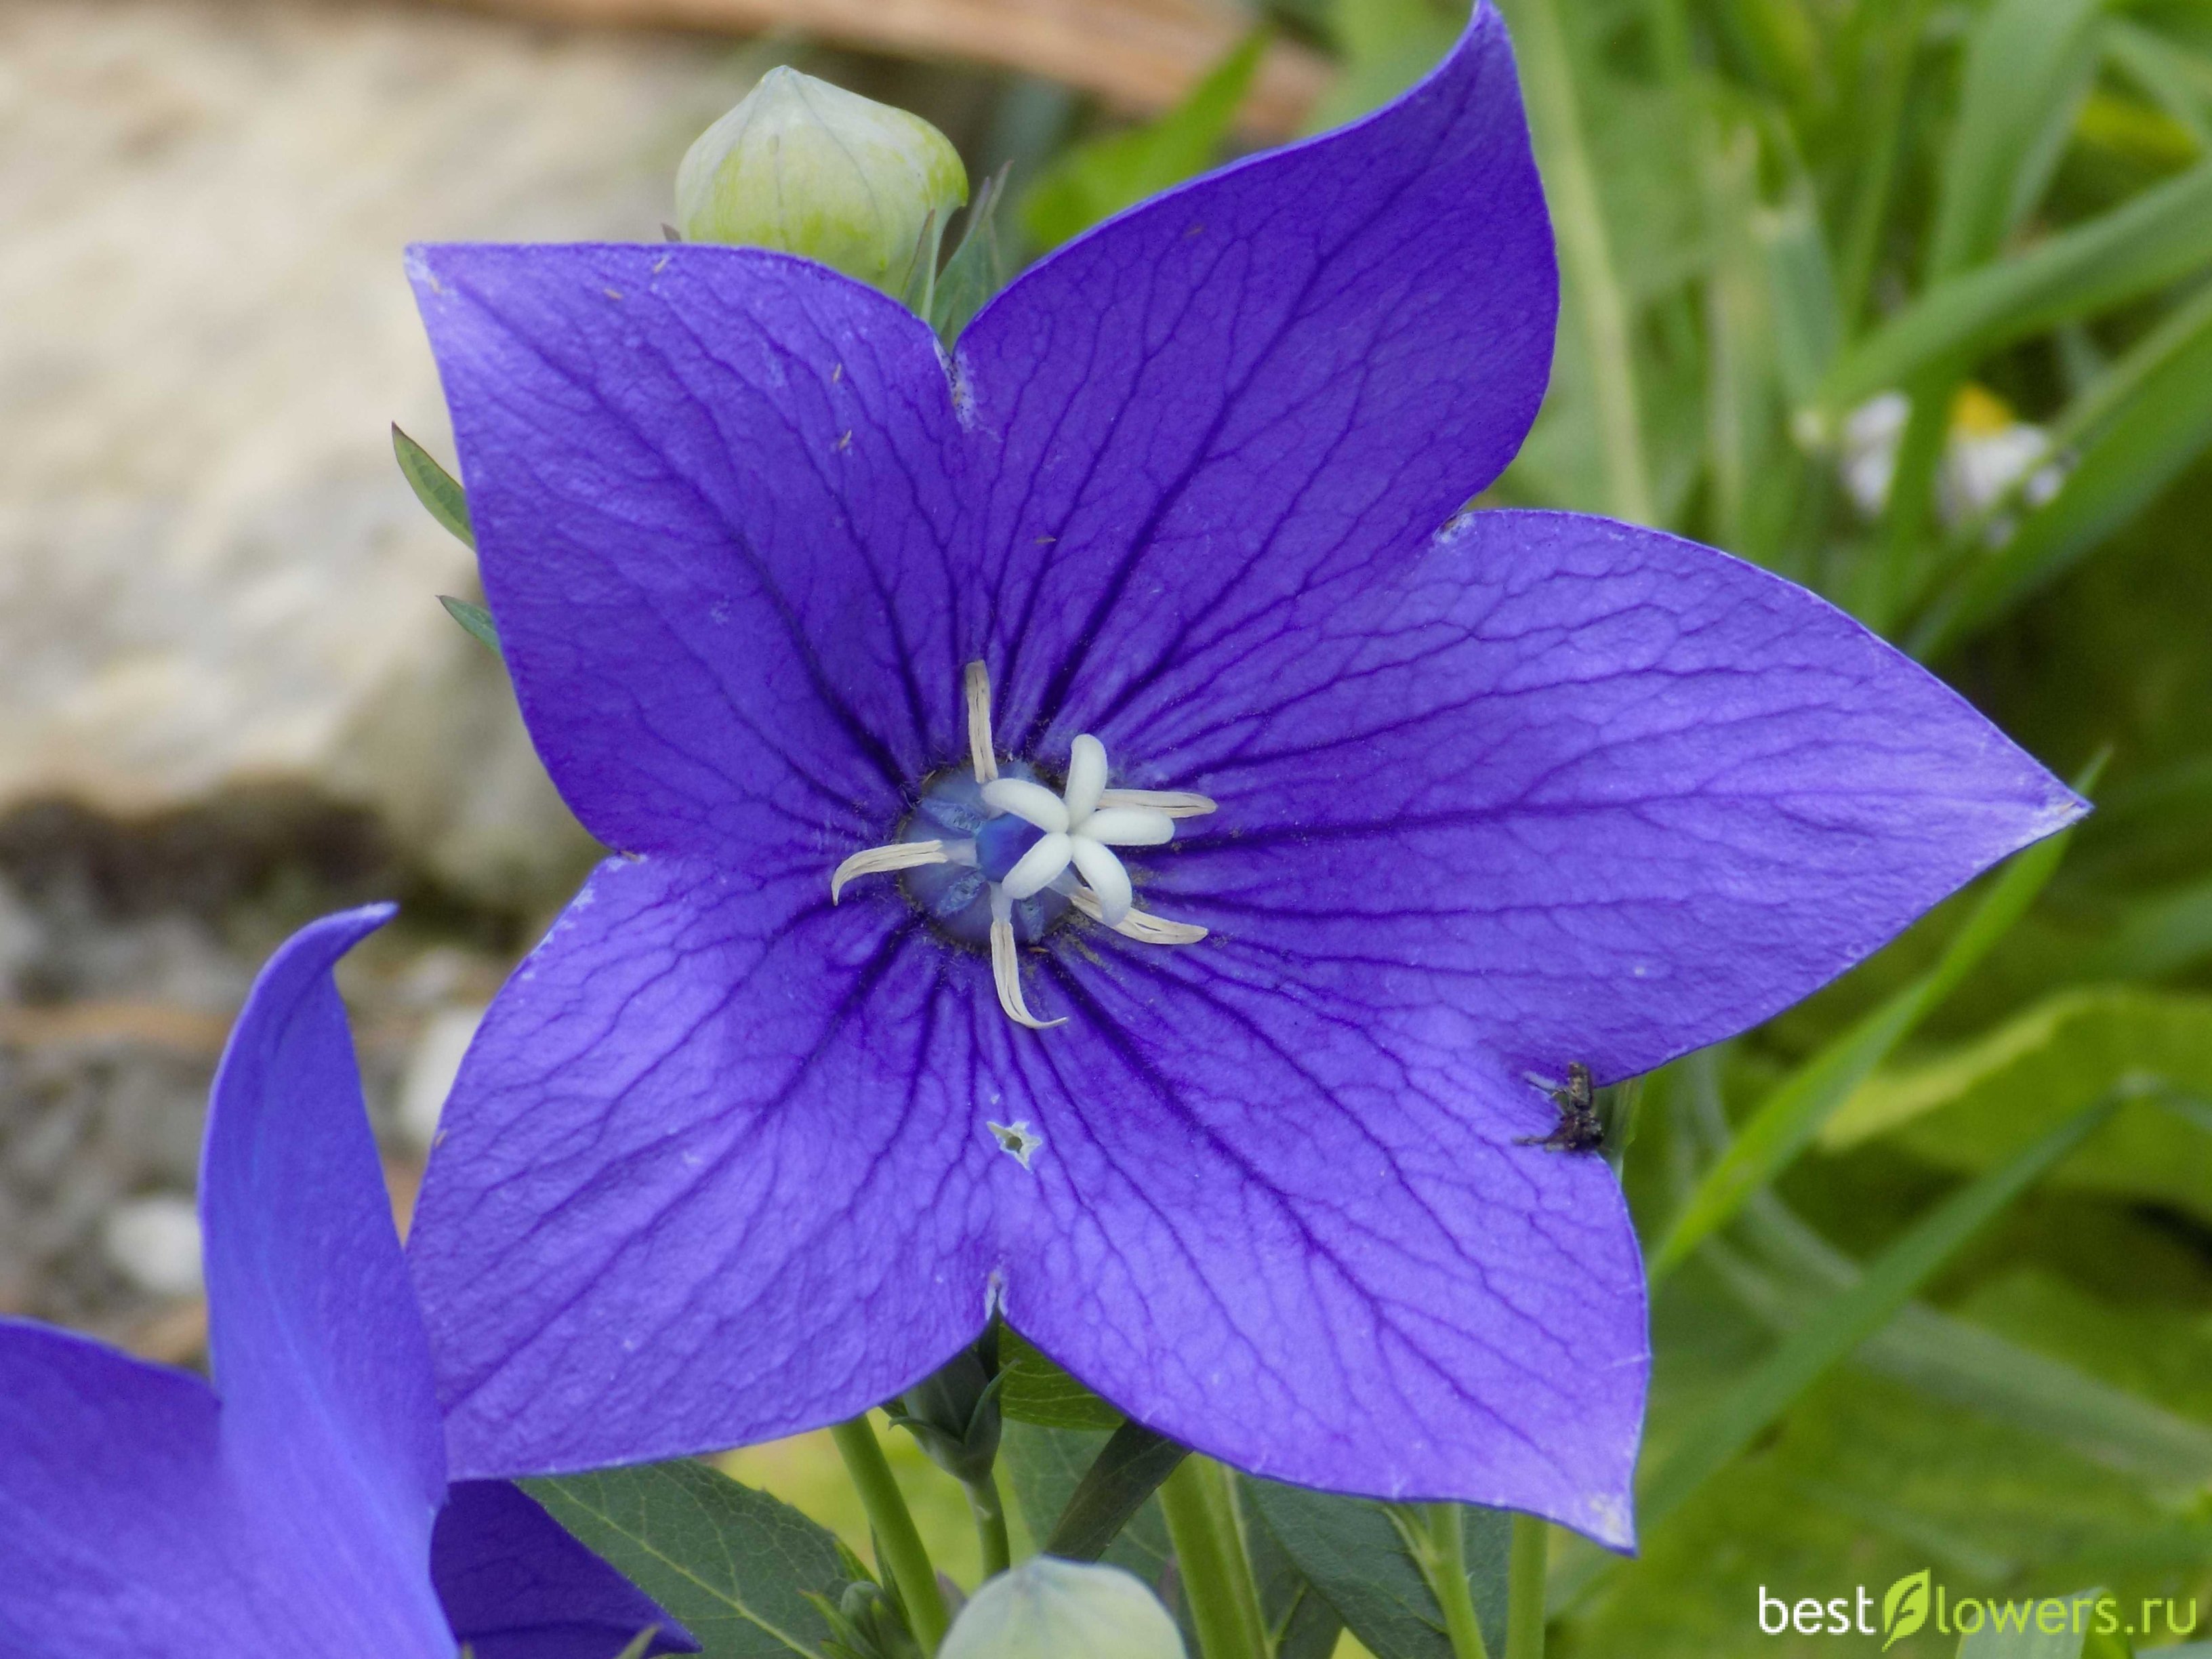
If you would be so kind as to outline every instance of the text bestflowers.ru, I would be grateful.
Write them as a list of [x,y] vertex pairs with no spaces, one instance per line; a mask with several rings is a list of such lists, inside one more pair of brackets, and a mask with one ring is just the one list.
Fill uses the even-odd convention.
[[2068,1596],[2017,1599],[1952,1597],[1947,1587],[1932,1583],[1932,1572],[1925,1569],[1897,1580],[1881,1598],[1880,1626],[1874,1621],[1875,1600],[1863,1584],[1843,1596],[1785,1599],[1759,1587],[1759,1626],[1764,1633],[1881,1635],[1884,1649],[1929,1626],[1942,1635],[1971,1636],[1985,1628],[1996,1632],[2057,1634],[2190,1635],[2197,1629],[2200,1612],[2193,1599],[2147,1596],[2133,1609],[2104,1590],[2087,1590]]

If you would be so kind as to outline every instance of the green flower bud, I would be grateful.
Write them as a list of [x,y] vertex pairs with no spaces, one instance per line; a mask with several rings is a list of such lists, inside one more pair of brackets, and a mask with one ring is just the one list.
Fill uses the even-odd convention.
[[921,1659],[921,1648],[908,1632],[903,1614],[890,1595],[874,1583],[858,1579],[848,1585],[834,1608],[820,1597],[813,1597],[830,1627],[830,1636],[823,1650],[833,1659]]
[[928,1378],[885,1406],[892,1422],[913,1433],[924,1452],[940,1468],[971,1487],[989,1479],[1001,1437],[1001,1413],[995,1328]]
[[778,67],[694,143],[679,166],[676,186],[678,228],[689,240],[765,246],[810,257],[896,295],[902,290],[920,255],[933,262],[944,222],[968,199],[965,170],[950,141],[921,118],[785,67]]
[[1157,1598],[1133,1576],[1118,1568],[1036,1557],[986,1583],[962,1611],[940,1647],[939,1659],[1187,1659],[1178,1627]]

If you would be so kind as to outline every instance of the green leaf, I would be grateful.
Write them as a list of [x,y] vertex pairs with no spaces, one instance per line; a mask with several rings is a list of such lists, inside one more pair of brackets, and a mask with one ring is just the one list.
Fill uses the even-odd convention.
[[[1828,1126],[1823,1140],[1841,1148],[1886,1133],[1920,1158],[1952,1169],[1976,1171],[2011,1155],[2033,1137],[2108,1095],[2123,1098],[2111,1121],[2067,1166],[2059,1184],[2176,1206],[2212,1218],[2212,999],[2118,987],[2057,993],[1989,1035],[1942,1058],[1873,1078],[1859,1089]],[[2174,1096],[2199,1103],[2195,1111],[2174,1109]]]
[[830,1629],[809,1595],[836,1601],[850,1579],[834,1536],[794,1510],[695,1462],[679,1461],[587,1474],[529,1480],[521,1484],[565,1528],[662,1605],[701,1641],[706,1659],[781,1659],[791,1655],[816,1656]]
[[[1099,1431],[1048,1428],[1010,1419],[1005,1425],[999,1462],[1032,1538],[1048,1539],[1082,1481],[1113,1437]],[[1170,1555],[1166,1524],[1157,1498],[1148,1498],[1098,1559],[1130,1571],[1149,1584],[1158,1587]]]
[[982,183],[969,207],[961,240],[936,277],[929,320],[947,347],[952,344],[978,310],[1004,287],[1008,276],[996,234],[995,215],[1004,195],[1011,164]]
[[1990,624],[2023,599],[2066,571],[2146,506],[2212,447],[2212,305],[2199,303],[2187,310],[2188,328],[2176,337],[2162,334],[2146,343],[2156,361],[2131,382],[2132,394],[2080,452],[2057,495],[2030,515],[2002,545],[1983,552],[1915,629],[1910,643],[1917,656],[1937,657]]
[[[1247,1478],[1242,1490],[1275,1540],[1375,1659],[1453,1659],[1441,1608],[1410,1551],[1400,1518],[1389,1504]],[[1486,1645],[1493,1655],[1504,1652],[1507,1559],[1512,1518],[1504,1512],[1469,1507],[1465,1511],[1467,1571]]]
[[[1264,1524],[1249,1524],[1243,1528],[1272,1659],[1332,1659],[1345,1629],[1341,1619]],[[1255,1506],[1249,1484],[1242,1486],[1241,1507],[1248,1519]]]
[[2103,216],[2081,222],[2014,257],[1956,276],[1928,289],[1844,356],[1829,376],[1822,400],[1832,415],[1850,409],[1876,392],[1905,384],[1924,368],[1955,360],[1969,360],[2063,321],[2089,316],[2159,289],[2212,264],[2212,161],[2130,197]]
[[1765,1359],[1726,1391],[1640,1484],[1639,1510],[1646,1530],[1656,1525],[1784,1413],[1822,1375],[1889,1322],[1924,1282],[1998,1212],[2074,1149],[2110,1115],[2111,1104],[2103,1102],[2058,1125],[2007,1162],[1954,1193],[1884,1250],[1855,1285],[1825,1302],[1807,1322],[1783,1339]]
[[439,595],[440,602],[449,616],[465,630],[497,655],[504,657],[495,620],[484,606],[452,596]]
[[1844,327],[1834,269],[1813,193],[1808,186],[1796,191],[1782,208],[1753,221],[1765,251],[1778,370],[1785,390],[1793,404],[1812,401],[1838,349]]
[[1001,1328],[1000,1352],[1000,1403],[1004,1415],[1012,1419],[1051,1428],[1112,1431],[1122,1425],[1122,1413],[1085,1387],[1011,1328]]
[[1988,889],[1933,969],[1873,1010],[1807,1060],[1768,1094],[1733,1142],[1705,1173],[1651,1255],[1650,1275],[1656,1280],[1670,1272],[1738,1212],[1748,1197],[1789,1166],[1858,1085],[1876,1069],[1906,1035],[1935,1010],[2028,908],[2057,868],[2074,833],[2069,830],[2016,854]]
[[394,423],[392,428],[394,450],[401,471],[422,504],[451,534],[473,550],[476,544],[465,493],[460,484],[423,448]]
[[1133,1421],[1124,1422],[1099,1449],[1059,1514],[1043,1547],[1045,1553],[1075,1560],[1098,1560],[1188,1455],[1184,1448]]
[[1928,271],[1938,281],[1987,260],[2033,204],[2094,64],[2094,29],[2104,0],[1997,0],[1983,13],[1969,40],[1959,106],[1943,162]]
[[1039,248],[1050,249],[1119,211],[1200,173],[1212,165],[1227,137],[1270,38],[1265,29],[1254,31],[1206,76],[1179,106],[1148,125],[1073,146],[1031,185],[1020,207],[1024,227]]

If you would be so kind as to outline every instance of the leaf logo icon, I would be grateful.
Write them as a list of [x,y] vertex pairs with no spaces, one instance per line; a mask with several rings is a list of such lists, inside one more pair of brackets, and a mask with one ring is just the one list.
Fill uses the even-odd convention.
[[1899,1640],[1920,1630],[1927,1620],[1932,1571],[1924,1569],[1894,1582],[1886,1595],[1883,1606],[1883,1617],[1886,1638],[1883,1652]]

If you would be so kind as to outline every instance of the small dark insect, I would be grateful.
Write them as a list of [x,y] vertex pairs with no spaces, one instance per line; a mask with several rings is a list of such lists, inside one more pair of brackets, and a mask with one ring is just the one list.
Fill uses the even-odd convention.
[[1516,1144],[1538,1146],[1554,1151],[1578,1153],[1595,1152],[1603,1146],[1604,1127],[1595,1107],[1592,1076],[1586,1064],[1577,1060],[1569,1064],[1567,1084],[1550,1093],[1560,1113],[1558,1122],[1548,1136],[1518,1138]]

